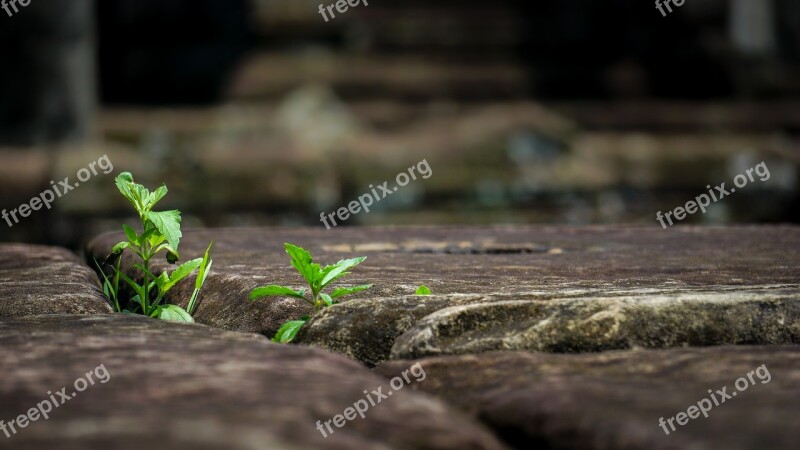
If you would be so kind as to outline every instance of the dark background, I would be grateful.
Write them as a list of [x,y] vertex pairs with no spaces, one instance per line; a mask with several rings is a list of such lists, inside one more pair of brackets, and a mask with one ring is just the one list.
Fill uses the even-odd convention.
[[[242,0],[36,0],[10,18],[0,10],[0,208],[12,209],[106,153],[118,171],[127,170],[150,186],[166,182],[171,191],[164,206],[181,208],[188,226],[277,225],[320,225],[318,214],[334,210],[424,158],[435,174],[404,188],[368,214],[356,215],[344,224],[499,223],[639,223],[658,226],[654,213],[675,208],[762,161],[770,167],[770,181],[754,183],[684,222],[706,224],[798,222],[798,165],[800,154],[800,2],[789,0],[688,0],[665,18],[647,1],[382,1],[355,7],[326,23],[317,11],[320,1]],[[100,175],[57,201],[54,210],[37,212],[12,229],[0,222],[0,239],[76,246],[95,233],[117,228],[128,212],[110,176]]]

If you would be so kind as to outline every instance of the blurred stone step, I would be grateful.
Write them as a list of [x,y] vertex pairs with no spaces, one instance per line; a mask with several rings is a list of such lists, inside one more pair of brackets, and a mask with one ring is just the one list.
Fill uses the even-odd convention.
[[[324,18],[319,11],[320,2],[312,0],[297,0],[291,3],[278,0],[255,0],[253,4],[252,28],[256,35],[272,44],[276,43],[304,41],[344,43],[347,48],[363,49],[367,48],[377,53],[391,51],[455,57],[490,58],[499,56],[517,56],[519,46],[524,37],[525,25],[520,9],[511,2],[503,0],[494,2],[490,8],[476,0],[441,0],[435,3],[421,1],[381,2],[358,1],[355,6],[349,5],[345,13],[334,10],[333,17],[327,11]],[[323,6],[332,5],[336,2],[324,2]]]
[[586,129],[593,130],[682,132],[711,129],[744,132],[762,131],[769,132],[779,129],[796,133],[800,130],[800,104],[792,99],[771,101],[727,102],[723,103],[705,102],[649,101],[644,102],[626,101],[552,103],[548,105],[556,111],[570,117]]
[[348,101],[362,99],[387,99],[425,101],[447,99],[495,101],[504,99],[521,100],[526,96],[528,81],[523,67],[518,64],[500,61],[477,64],[465,62],[434,60],[411,56],[400,57],[345,55],[336,56],[328,53],[287,55],[282,53],[260,52],[250,56],[233,79],[229,92],[230,100],[277,99],[287,92],[307,84],[327,85]]
[[[406,389],[395,393],[342,427],[332,426],[333,433],[325,437],[317,428],[317,421],[327,422],[364,397],[363,391],[380,387],[385,395],[390,389],[385,380],[350,360],[315,349],[274,344],[258,335],[228,332],[199,325],[176,324],[142,317],[119,315],[90,316],[59,315],[0,320],[0,373],[4,373],[0,391],[0,412],[11,435],[0,438],[0,449],[63,449],[67,450],[120,449],[222,449],[226,450],[287,449],[399,449],[422,448],[448,450],[468,448],[501,450],[506,448],[479,424],[433,398]],[[69,403],[53,408],[48,419],[29,423],[12,435],[9,423],[64,386]],[[83,378],[84,392],[78,392],[77,378]],[[87,371],[94,371],[93,382],[87,385]],[[54,393],[57,402],[68,401]]]
[[[758,449],[793,450],[799,440],[797,399],[800,395],[800,345],[693,348],[647,351],[607,352],[598,354],[564,355],[539,353],[503,352],[419,360],[428,378],[414,387],[444,399],[482,421],[514,448],[607,449],[641,450],[650,449],[716,449],[747,450]],[[391,361],[375,369],[389,379],[407,368],[411,361]]]

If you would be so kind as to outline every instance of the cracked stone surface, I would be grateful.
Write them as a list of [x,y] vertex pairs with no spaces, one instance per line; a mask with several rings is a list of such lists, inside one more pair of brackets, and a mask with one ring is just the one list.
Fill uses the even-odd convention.
[[[383,387],[384,394],[390,389],[386,380],[347,358],[312,348],[273,344],[260,335],[230,332],[199,325],[174,324],[142,317],[120,315],[59,315],[0,319],[0,370],[4,378],[0,386],[0,416],[7,424],[65,386],[68,400],[54,394],[60,405],[49,413],[49,419],[31,422],[8,437],[0,435],[0,449],[138,449],[147,448],[236,450],[241,449],[506,449],[480,424],[434,398],[410,389],[399,390],[366,411],[364,420],[357,416],[325,438],[315,427],[316,420],[327,421],[364,397],[363,391]],[[87,372],[94,372],[95,384],[76,392],[76,378],[87,379]],[[106,372],[95,369],[102,365]]]
[[54,247],[20,244],[0,244],[0,318],[17,317],[46,314],[89,314],[108,313],[112,310],[105,300],[95,273],[83,264],[77,256],[65,249]]
[[[186,258],[201,254],[209,241],[215,240],[215,264],[196,317],[198,322],[233,330],[256,332],[271,336],[283,322],[310,312],[301,300],[281,298],[248,303],[246,296],[252,288],[265,284],[285,284],[295,288],[304,287],[299,276],[289,265],[281,244],[288,241],[308,248],[319,262],[330,263],[342,258],[365,255],[369,258],[346,279],[343,285],[374,283],[375,287],[315,316],[298,337],[298,342],[338,352],[373,366],[390,357],[487,351],[500,348],[554,351],[588,351],[635,347],[798,342],[796,297],[800,291],[800,226],[678,227],[664,231],[659,227],[576,227],[540,226],[343,228],[328,231],[321,227],[297,229],[215,229],[186,231],[180,252]],[[122,234],[103,235],[88,245],[88,256],[103,257]],[[184,305],[191,291],[191,279],[177,286],[169,301]],[[436,295],[424,298],[412,295],[417,285],[426,283]]]
[[[618,351],[577,355],[528,352],[493,352],[471,355],[435,357],[419,361],[428,376],[424,381],[414,385],[414,389],[434,394],[484,422],[512,447],[522,449],[589,449],[593,450],[676,449],[718,449],[741,450],[764,449],[795,449],[800,439],[798,399],[800,395],[800,345],[689,348],[661,350]],[[385,363],[374,370],[388,378],[394,377],[412,362],[399,360]],[[697,405],[704,399],[708,417],[704,416]],[[663,416],[668,433],[658,424]]]
[[499,301],[447,307],[425,317],[395,340],[389,359],[405,359],[436,355],[477,353],[494,350],[523,350],[553,352],[586,352],[619,349],[748,344],[775,344],[800,343],[800,288],[783,285],[756,289],[718,287],[713,291],[667,292],[655,295],[635,291],[615,297],[595,296],[571,299]]

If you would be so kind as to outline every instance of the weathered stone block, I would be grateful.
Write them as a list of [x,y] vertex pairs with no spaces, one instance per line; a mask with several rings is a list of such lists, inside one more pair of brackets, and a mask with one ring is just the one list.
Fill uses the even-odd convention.
[[[420,363],[428,375],[427,381],[415,385],[416,389],[437,395],[483,421],[514,448],[605,449],[724,449],[739,450],[762,449],[794,449],[799,439],[797,398],[800,394],[800,345],[692,348],[655,351],[632,351],[574,355],[516,352],[502,352],[424,359]],[[697,416],[681,425],[675,420],[665,425],[669,434],[660,426],[659,419],[669,420],[696,405],[707,398],[707,418],[696,410],[689,411]],[[375,369],[386,377],[393,377],[411,361],[391,361]],[[715,392],[716,406],[709,390],[716,391],[724,388],[729,399]]]
[[0,244],[0,313],[0,318],[19,317],[47,314],[95,314],[108,313],[112,311],[101,291],[96,274],[88,267],[82,264],[79,258],[67,250],[62,248],[19,244]]
[[[1,449],[177,449],[405,449],[505,449],[485,428],[429,396],[405,388],[367,410],[364,419],[357,417],[325,438],[316,428],[316,422],[329,420],[364,397],[363,390],[387,387],[386,380],[348,359],[316,349],[274,344],[259,335],[230,332],[199,325],[176,324],[135,316],[111,315],[81,316],[60,315],[0,320],[0,373],[4,374],[0,389],[0,416],[7,423],[63,387],[71,398],[53,409],[48,420],[32,422],[9,437],[0,436]],[[102,365],[109,376],[94,378],[97,382],[73,396],[75,380]]]

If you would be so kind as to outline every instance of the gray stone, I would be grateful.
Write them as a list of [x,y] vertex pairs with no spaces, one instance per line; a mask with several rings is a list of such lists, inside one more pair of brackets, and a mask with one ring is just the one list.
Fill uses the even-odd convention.
[[363,299],[347,302],[325,310],[313,317],[311,321],[303,327],[297,337],[297,342],[321,348],[359,360],[369,366],[373,366],[389,358],[393,346],[396,339],[410,329],[420,320],[436,311],[459,305],[475,303],[482,304],[488,300],[488,296],[462,295],[452,294],[426,297],[407,296],[372,299]]
[[79,257],[63,248],[17,244],[0,244],[0,313],[0,318],[50,314],[93,314],[108,313],[112,311],[101,291],[98,279],[93,271],[81,263]]
[[390,355],[391,359],[408,359],[434,355],[476,353],[493,350],[531,350],[551,352],[581,352],[617,349],[747,344],[771,344],[800,343],[800,290],[797,285],[757,288],[717,287],[711,291],[666,292],[655,295],[635,290],[613,297],[592,296],[572,299],[499,301],[447,307],[425,317],[411,329],[396,339]]
[[[619,351],[577,355],[513,352],[494,352],[482,354],[432,358],[419,361],[428,377],[416,385],[419,390],[434,394],[484,422],[514,448],[579,449],[596,450],[703,449],[748,450],[753,449],[795,449],[800,441],[799,417],[797,400],[800,395],[800,346],[719,347],[637,351]],[[688,412],[699,416],[682,426],[673,419],[674,431],[666,424],[668,436],[659,424],[660,417],[667,421],[706,398],[707,419],[697,409]],[[411,361],[392,361],[377,367],[376,372],[390,378],[407,368]],[[718,406],[714,405],[709,393],[724,388],[731,397],[722,402],[723,395],[714,393]],[[738,392],[736,382],[745,390]]]
[[[195,324],[175,324],[137,316],[115,315],[47,316],[0,320],[0,371],[4,377],[0,389],[0,418],[8,422],[64,387],[71,396],[77,379],[94,370],[95,383],[52,411],[49,419],[33,422],[9,437],[0,436],[0,448],[51,449],[131,449],[154,448],[187,449],[411,449],[505,449],[485,428],[435,399],[406,388],[365,411],[366,418],[349,421],[326,438],[316,429],[316,420],[327,421],[364,397],[363,391],[389,387],[386,380],[347,358],[310,348],[273,344],[260,335],[230,332]],[[107,375],[95,369],[103,364]]]
[[[527,344],[517,343],[516,347],[582,351],[635,346],[666,346],[793,342],[797,335],[795,310],[788,301],[796,297],[800,283],[800,227],[682,227],[668,230],[652,227],[606,227],[495,226],[489,227],[383,227],[371,228],[229,229],[187,230],[180,249],[184,259],[199,256],[210,241],[215,240],[215,264],[196,317],[199,322],[235,330],[273,335],[280,323],[310,312],[301,300],[267,299],[252,303],[246,299],[251,289],[262,284],[284,284],[298,289],[304,285],[282,248],[283,241],[307,247],[323,264],[364,254],[369,258],[344,280],[343,285],[376,284],[373,288],[314,317],[297,338],[300,343],[318,346],[374,365],[388,358],[397,338],[413,329],[426,317],[452,307],[516,301],[545,305],[560,323],[569,323],[571,313],[584,324],[578,335],[528,336]],[[517,303],[489,308],[496,326],[474,351],[502,347],[542,320],[535,307]],[[103,257],[122,234],[102,235],[87,247],[87,256]],[[168,302],[185,304],[191,290],[192,279],[178,285]],[[616,336],[605,336],[605,326],[622,317],[628,317]],[[412,295],[419,284],[427,284],[436,295],[423,297]],[[651,335],[642,334],[636,320],[658,320],[643,323],[652,328]],[[502,325],[503,307],[517,311]],[[658,307],[660,301],[676,303],[666,308]],[[729,334],[723,328],[732,324],[738,327]],[[776,317],[785,323],[762,321]],[[628,330],[641,334],[623,337]]]

